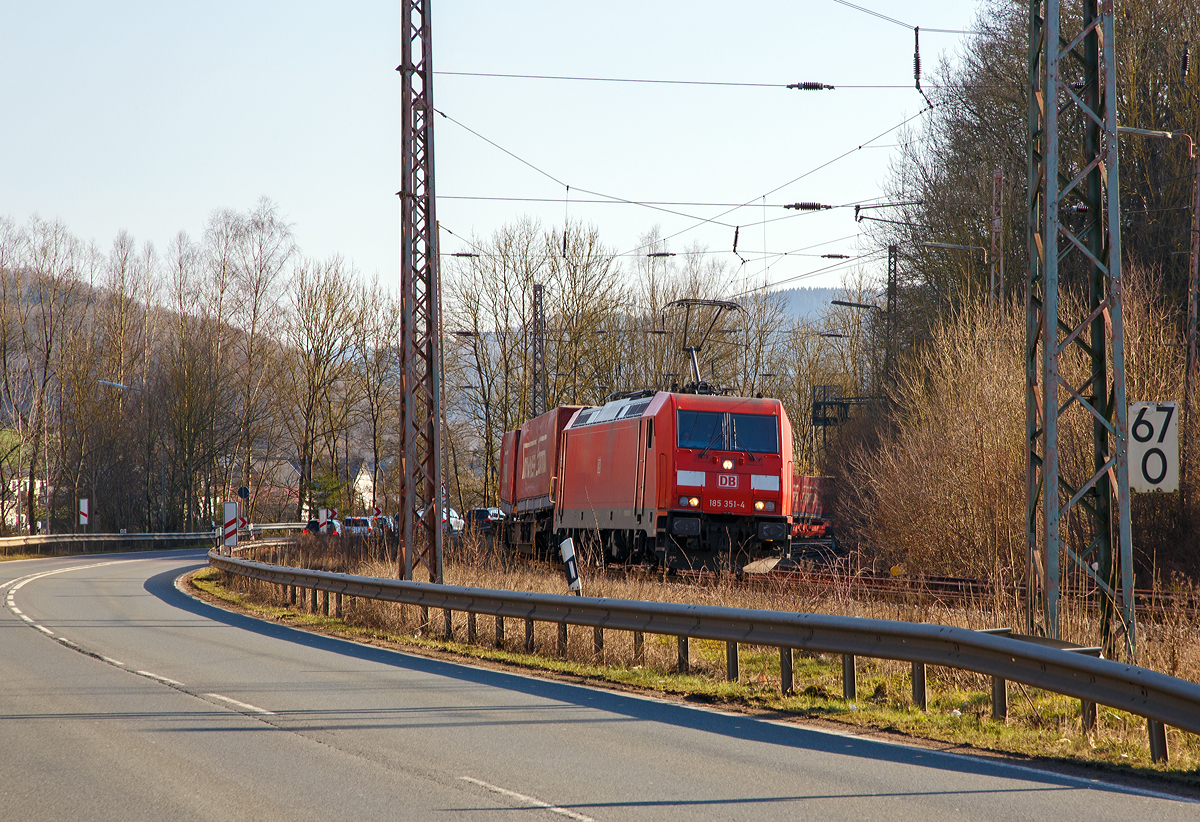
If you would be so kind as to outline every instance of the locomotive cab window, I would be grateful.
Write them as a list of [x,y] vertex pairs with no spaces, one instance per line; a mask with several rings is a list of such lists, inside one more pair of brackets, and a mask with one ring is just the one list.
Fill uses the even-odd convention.
[[778,417],[771,415],[733,413],[731,417],[731,438],[736,435],[736,442],[731,443],[734,450],[744,449],[754,453],[767,454],[780,454],[779,443]]
[[678,447],[702,450],[745,451],[755,454],[780,454],[779,422],[777,416],[760,414],[740,413],[729,414],[722,412],[678,410]]
[[725,414],[720,412],[678,410],[678,447],[683,448],[725,450]]

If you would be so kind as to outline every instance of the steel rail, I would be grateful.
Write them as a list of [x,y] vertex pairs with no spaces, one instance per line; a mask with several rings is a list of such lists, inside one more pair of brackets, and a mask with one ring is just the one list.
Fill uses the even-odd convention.
[[376,578],[268,565],[221,555],[215,550],[208,553],[211,567],[270,583],[316,589],[339,594],[445,610],[630,631],[904,661],[959,668],[1116,708],[1193,733],[1200,733],[1200,685],[1140,667],[997,635],[940,625],[813,614],[495,590]]

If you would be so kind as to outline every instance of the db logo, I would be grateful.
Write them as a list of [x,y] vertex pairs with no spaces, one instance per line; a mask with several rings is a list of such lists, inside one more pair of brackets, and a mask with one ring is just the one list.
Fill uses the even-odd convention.
[[738,480],[737,475],[727,474],[718,475],[718,487],[727,488],[737,488],[738,484]]

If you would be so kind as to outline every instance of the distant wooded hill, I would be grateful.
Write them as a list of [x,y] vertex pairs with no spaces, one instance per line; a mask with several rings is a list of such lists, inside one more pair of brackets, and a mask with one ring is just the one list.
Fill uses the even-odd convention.
[[816,320],[828,310],[830,300],[838,298],[841,288],[803,287],[778,291],[786,298],[786,309],[787,313],[799,319]]

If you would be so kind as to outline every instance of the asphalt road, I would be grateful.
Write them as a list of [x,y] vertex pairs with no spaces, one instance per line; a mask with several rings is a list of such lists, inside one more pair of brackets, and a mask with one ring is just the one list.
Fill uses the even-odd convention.
[[968,757],[951,755],[365,647],[235,615],[199,602],[175,588],[176,577],[205,563],[199,552],[50,559],[0,563],[0,820],[350,819],[558,820],[951,820],[1200,819],[1196,803]]

